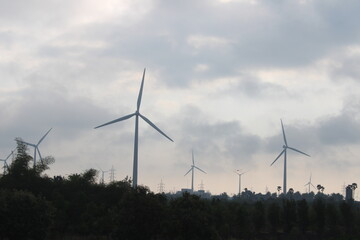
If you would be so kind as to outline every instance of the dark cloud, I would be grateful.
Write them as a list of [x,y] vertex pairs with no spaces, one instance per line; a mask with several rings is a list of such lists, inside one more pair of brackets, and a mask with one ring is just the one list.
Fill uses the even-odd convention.
[[72,140],[85,131],[91,131],[95,126],[111,116],[107,111],[98,107],[89,99],[79,97],[73,98],[69,97],[65,92],[48,89],[34,88],[26,88],[10,95],[9,93],[7,100],[1,101],[0,104],[5,114],[3,119],[3,123],[0,127],[2,137],[1,140],[4,145],[8,146],[16,137],[20,137],[28,139],[32,141],[37,141],[36,138],[40,138],[49,128],[53,127],[59,141],[65,139]]
[[193,149],[205,158],[207,167],[214,169],[218,167],[223,168],[222,163],[225,162],[232,165],[249,164],[253,154],[257,152],[261,146],[261,140],[258,136],[244,132],[244,131],[239,122],[235,121],[213,121],[206,116],[200,109],[191,106],[187,106],[177,115],[178,119],[176,120],[179,132],[176,132],[176,141],[178,148],[183,149],[184,152]]
[[[335,149],[337,147],[342,147],[357,144],[360,142],[360,118],[357,110],[360,105],[356,98],[349,98],[349,104],[344,106],[343,110],[339,114],[323,117],[312,123],[295,123],[289,124],[284,120],[284,124],[288,145],[294,147],[311,155],[322,155],[331,148]],[[279,123],[278,134],[269,138],[265,139],[265,150],[269,152],[280,152],[282,150],[282,146],[284,142],[280,122]]]
[[[111,55],[121,57],[162,69],[166,81],[172,85],[185,85],[194,78],[204,78],[236,75],[238,69],[244,68],[269,67],[296,67],[308,65],[328,54],[335,48],[340,48],[348,44],[355,43],[359,41],[359,31],[354,21],[345,17],[348,11],[353,12],[360,8],[357,3],[344,5],[340,2],[305,3],[280,1],[276,3],[262,2],[255,5],[235,2],[224,4],[210,4],[203,2],[195,4],[191,2],[185,1],[172,6],[163,1],[158,1],[156,6],[144,17],[143,21],[138,22],[129,29],[120,26],[116,29],[111,26],[111,34],[104,38],[110,45],[103,55]],[[209,66],[208,70],[201,73],[193,72],[196,64],[205,64]],[[192,37],[199,37],[195,46],[191,41]],[[335,8],[341,11],[335,13]],[[356,13],[352,18],[358,18]],[[97,31],[95,28],[88,31]],[[101,26],[107,28],[110,26]]]

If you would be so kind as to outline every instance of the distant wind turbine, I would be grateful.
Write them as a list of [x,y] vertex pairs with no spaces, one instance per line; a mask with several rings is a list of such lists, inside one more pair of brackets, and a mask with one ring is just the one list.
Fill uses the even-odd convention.
[[135,116],[135,130],[134,147],[134,151],[133,172],[133,180],[132,187],[135,188],[137,187],[138,177],[138,132],[139,116],[146,122],[161,134],[173,142],[173,140],[169,137],[156,126],[147,118],[141,114],[140,113],[140,108],[142,96],[144,81],[145,73],[146,69],[144,69],[141,85],[137,101],[137,108],[135,112],[131,114],[122,117],[106,123],[95,127],[95,129],[108,125],[128,119],[134,116]]
[[248,171],[240,173],[240,170],[235,170],[237,171],[233,171],[239,176],[239,197],[241,194],[241,176],[248,172]]
[[33,157],[34,163],[34,169],[36,165],[36,156],[37,154],[35,153],[38,153],[40,158],[41,163],[43,163],[41,154],[39,148],[40,143],[41,143],[48,134],[52,129],[53,128],[50,128],[43,137],[39,140],[37,144],[29,143],[21,140],[19,141],[27,145],[34,147],[34,159]]
[[104,174],[110,171],[110,170],[105,171],[103,170],[98,166],[98,167],[102,173],[102,176],[100,182],[101,180],[101,184],[104,184]]
[[3,161],[4,163],[3,170],[4,168],[3,174],[5,174],[7,169],[8,172],[9,168],[7,161],[10,157],[12,154],[13,156],[14,151],[15,150],[11,151],[11,153],[4,159],[0,159],[0,161]]
[[310,193],[311,189],[310,191],[311,185],[314,189],[318,189],[312,184],[312,174],[310,174],[310,178],[308,183],[303,186],[308,186],[308,193]]
[[191,167],[188,172],[183,176],[186,176],[191,170],[192,172],[192,176],[191,189],[193,193],[194,190],[194,170],[195,168],[200,171],[206,174],[206,172],[196,166],[195,167],[194,158],[194,154],[192,150],[192,163]]
[[311,156],[299,150],[288,146],[285,134],[284,125],[283,127],[282,119],[281,121],[282,131],[283,135],[284,143],[282,152],[281,152],[271,164],[270,166],[272,166],[284,153],[284,171],[283,188],[283,192],[285,195],[287,191],[286,187],[287,175],[287,149],[289,149],[297,152],[310,157]]

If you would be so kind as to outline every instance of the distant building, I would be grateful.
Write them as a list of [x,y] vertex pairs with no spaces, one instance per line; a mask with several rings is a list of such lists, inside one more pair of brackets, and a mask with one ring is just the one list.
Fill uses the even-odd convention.
[[354,200],[354,187],[353,189],[352,185],[348,185],[346,188],[345,192],[346,190],[346,193],[345,200],[349,201],[350,200]]
[[193,192],[192,189],[184,188],[182,188],[181,191],[181,193],[186,193],[184,192],[192,193]]

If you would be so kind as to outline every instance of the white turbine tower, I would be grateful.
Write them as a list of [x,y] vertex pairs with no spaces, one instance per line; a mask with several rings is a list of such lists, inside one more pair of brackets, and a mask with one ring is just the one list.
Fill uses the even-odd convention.
[[40,143],[41,143],[48,134],[52,129],[53,128],[50,128],[43,137],[39,140],[37,144],[29,143],[21,140],[20,142],[21,142],[27,145],[34,147],[34,159],[33,157],[34,163],[34,169],[36,165],[36,156],[38,152],[40,159],[40,161],[43,163],[41,154],[39,148]]
[[318,189],[312,184],[312,173],[310,176],[309,182],[303,186],[308,186],[308,193],[310,193],[311,189],[310,191],[311,185],[314,189]]
[[282,152],[281,152],[271,164],[270,166],[272,166],[284,153],[284,171],[283,188],[283,192],[285,195],[287,191],[286,187],[287,175],[287,149],[289,149],[297,152],[310,157],[311,156],[299,150],[288,146],[285,134],[284,125],[283,127],[282,119],[281,121],[282,131],[283,135],[284,143]]
[[4,171],[3,169],[3,174],[5,174],[7,169],[8,171],[9,169],[9,165],[8,167],[7,160],[11,157],[9,156],[13,155],[14,151],[15,150],[11,151],[11,153],[4,159],[0,159],[0,161],[3,161],[4,163],[3,167]]
[[141,114],[140,113],[140,108],[142,96],[144,81],[145,73],[146,69],[144,69],[141,85],[137,101],[137,108],[135,112],[131,114],[122,117],[106,123],[95,127],[95,129],[108,125],[128,119],[134,116],[135,116],[135,128],[134,147],[134,151],[133,172],[133,180],[132,187],[136,189],[138,177],[138,133],[139,117],[140,117],[151,126],[161,134],[173,142],[173,140],[169,137],[156,126],[147,118]]
[[206,172],[196,166],[195,167],[194,158],[194,154],[192,150],[192,163],[191,167],[188,172],[183,176],[186,176],[191,170],[192,172],[192,176],[191,189],[193,193],[194,190],[194,170],[195,168],[202,172],[206,174]]
[[243,175],[248,172],[248,171],[240,173],[240,170],[236,170],[235,172],[239,177],[239,197],[241,194],[241,179],[242,175]]

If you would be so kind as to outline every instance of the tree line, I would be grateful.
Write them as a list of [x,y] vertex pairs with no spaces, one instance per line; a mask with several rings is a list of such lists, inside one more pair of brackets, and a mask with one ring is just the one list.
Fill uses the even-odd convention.
[[33,168],[31,164],[33,158],[27,154],[27,146],[18,141],[16,156],[0,179],[0,239],[152,239],[156,240],[175,239],[222,239],[226,240],[251,239],[360,239],[360,205],[353,201],[345,201],[337,195],[326,195],[322,193],[302,194],[294,193],[286,195],[269,194],[265,197],[248,191],[239,196],[229,198],[224,194],[207,199],[187,193],[179,197],[151,192],[146,186],[139,186],[135,189],[131,188],[131,179],[126,179],[106,184],[96,183],[97,170],[92,169],[65,177],[61,176],[49,177],[45,173],[53,159],[49,156]]

